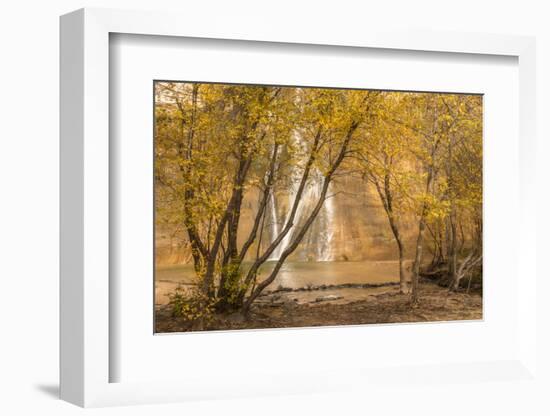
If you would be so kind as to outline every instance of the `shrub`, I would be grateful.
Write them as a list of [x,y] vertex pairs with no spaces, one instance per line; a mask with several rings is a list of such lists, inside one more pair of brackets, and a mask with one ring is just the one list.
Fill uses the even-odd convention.
[[169,304],[171,308],[173,316],[182,318],[190,324],[192,325],[201,322],[199,323],[205,324],[211,321],[214,309],[214,301],[204,294],[197,287],[190,290],[186,290],[180,286],[178,286],[173,293],[169,295]]

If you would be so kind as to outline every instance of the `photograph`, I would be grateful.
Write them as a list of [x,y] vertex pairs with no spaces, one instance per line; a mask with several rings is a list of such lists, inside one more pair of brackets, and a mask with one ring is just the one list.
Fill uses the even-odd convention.
[[483,320],[483,94],[196,82],[179,80],[155,80],[153,84],[154,116],[154,286],[155,292],[154,333],[164,333],[475,320]]
[[446,5],[439,1],[251,1],[20,0],[2,3],[2,124],[1,179],[2,327],[0,416],[39,415],[90,416],[298,416],[371,415],[380,416],[550,416],[550,301],[550,275],[546,259],[550,250],[550,99],[550,28],[547,2],[474,0]]

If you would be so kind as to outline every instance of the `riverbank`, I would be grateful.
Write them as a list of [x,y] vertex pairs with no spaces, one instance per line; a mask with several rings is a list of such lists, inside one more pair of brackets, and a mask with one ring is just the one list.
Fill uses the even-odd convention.
[[[411,308],[408,295],[400,294],[398,286],[394,284],[374,285],[350,285],[308,287],[296,289],[280,288],[260,297],[255,303],[246,320],[239,314],[228,315],[216,315],[208,325],[206,330],[259,329],[369,324],[466,320],[482,320],[482,296],[480,292],[452,292],[430,281],[425,281],[419,286],[420,304],[415,309]],[[185,332],[190,330],[183,320],[172,316],[169,305],[160,305],[156,311],[156,332]]]

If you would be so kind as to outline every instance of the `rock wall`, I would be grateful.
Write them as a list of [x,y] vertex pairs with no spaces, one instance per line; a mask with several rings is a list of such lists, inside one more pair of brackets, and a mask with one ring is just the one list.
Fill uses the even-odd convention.
[[[350,261],[373,260],[397,260],[397,248],[385,213],[375,189],[356,178],[351,177],[345,178],[340,177],[331,186],[328,199],[311,228],[289,260],[300,261]],[[157,265],[185,264],[191,262],[191,254],[184,230],[158,226],[156,230],[156,257]],[[286,192],[276,192],[274,208],[268,206],[260,250],[265,249],[276,233],[283,228],[290,202],[294,199]],[[242,211],[239,238],[243,242],[252,226],[257,200],[257,194],[250,193],[245,199]],[[399,218],[406,249],[406,257],[412,257],[417,228],[413,218]],[[317,195],[315,191],[305,192],[300,218],[297,217],[298,227],[302,224],[313,206]],[[257,244],[248,251],[248,260],[252,260],[256,255]]]

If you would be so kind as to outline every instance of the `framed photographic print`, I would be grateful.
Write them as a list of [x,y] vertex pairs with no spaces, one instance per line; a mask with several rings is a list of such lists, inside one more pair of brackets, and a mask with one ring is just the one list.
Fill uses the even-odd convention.
[[168,81],[154,81],[155,106],[155,332],[294,327],[353,324],[482,319],[482,95],[470,94],[411,92]]
[[[510,381],[531,380],[535,367],[535,287],[533,218],[526,213],[532,203],[529,176],[533,168],[534,40],[505,35],[355,32],[327,35],[321,29],[280,31],[268,25],[235,35],[228,25],[179,24],[180,18],[170,14],[84,9],[62,17],[61,22],[61,245],[61,394],[64,399],[83,406],[147,403],[211,398],[378,388],[399,378],[400,383]],[[506,225],[510,239],[503,240],[498,231]]]

